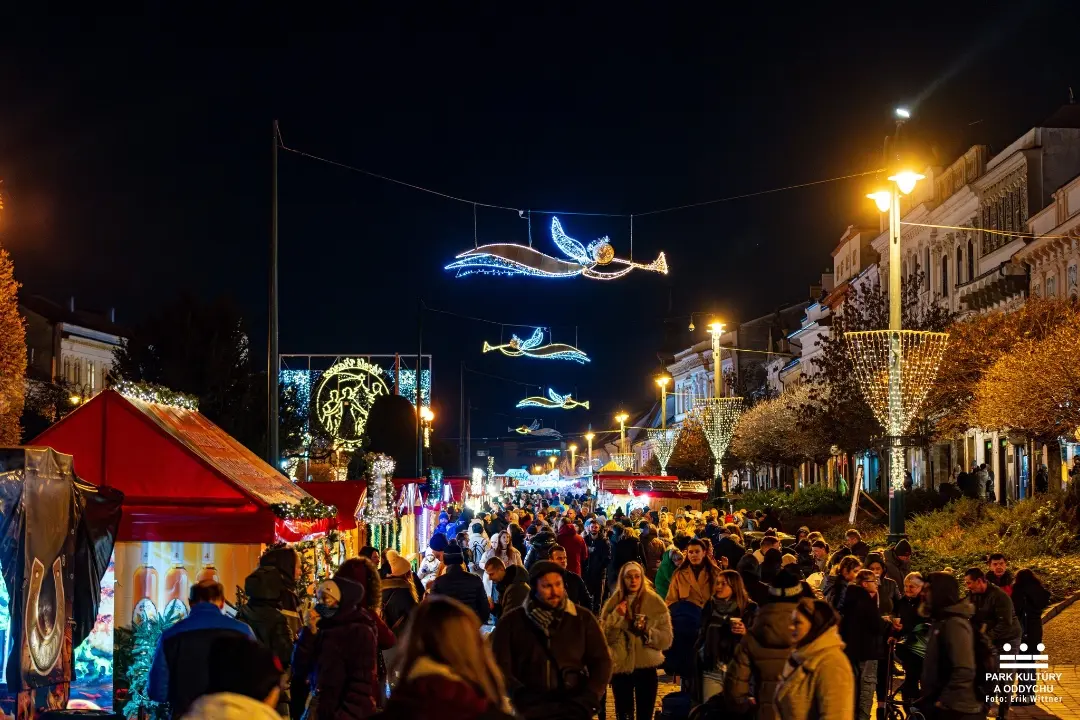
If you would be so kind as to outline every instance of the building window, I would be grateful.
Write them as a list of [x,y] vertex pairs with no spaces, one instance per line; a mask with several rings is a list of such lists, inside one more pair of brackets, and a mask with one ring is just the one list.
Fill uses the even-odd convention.
[[1076,264],[1068,266],[1067,275],[1068,292],[1073,293],[1077,290],[1078,282],[1078,270]]
[[[961,270],[963,266],[963,252],[962,247],[957,247],[956,252],[956,269],[957,267],[956,279],[957,285],[962,281],[961,274]],[[970,280],[970,277],[966,279]]]
[[967,280],[969,281],[973,280],[975,276],[974,265],[974,250],[973,241],[969,239],[967,246]]
[[1056,297],[1056,278],[1052,276],[1048,276],[1046,280],[1046,294],[1048,298]]
[[91,394],[95,393],[96,383],[96,378],[95,365],[91,360],[88,364],[88,380]]
[[924,270],[926,274],[924,279],[927,285],[928,291],[931,287],[931,262],[930,249],[928,246],[925,251],[925,259]]
[[949,292],[948,283],[948,254],[943,254],[941,261],[941,275],[940,279],[941,283],[941,293],[942,297],[948,297]]

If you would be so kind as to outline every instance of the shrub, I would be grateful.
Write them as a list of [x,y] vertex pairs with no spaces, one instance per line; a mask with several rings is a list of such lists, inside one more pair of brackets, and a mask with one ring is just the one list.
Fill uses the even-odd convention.
[[837,491],[822,485],[811,485],[792,493],[776,490],[752,491],[745,493],[737,503],[737,507],[752,510],[764,510],[770,507],[780,510],[782,515],[808,516],[846,514],[850,506],[850,498],[846,498]]

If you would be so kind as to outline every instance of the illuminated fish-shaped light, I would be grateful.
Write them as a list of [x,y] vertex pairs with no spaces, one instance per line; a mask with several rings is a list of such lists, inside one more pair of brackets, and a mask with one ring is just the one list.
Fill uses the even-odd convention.
[[549,388],[547,397],[541,396],[533,396],[527,397],[520,401],[516,406],[517,408],[536,407],[551,409],[562,409],[567,410],[579,407],[589,410],[589,401],[579,401],[574,399],[569,395],[561,395]]
[[526,341],[513,334],[509,343],[494,346],[485,341],[482,348],[483,352],[499,351],[505,355],[512,357],[528,356],[533,358],[574,361],[583,364],[590,362],[589,357],[582,351],[572,346],[562,343],[555,343],[543,344],[544,336],[544,328],[537,328]]
[[[613,248],[607,236],[589,244],[587,248],[566,234],[557,218],[552,218],[552,240],[566,257],[562,259],[540,252],[528,246],[510,243],[485,245],[461,253],[444,269],[455,270],[458,277],[475,273],[501,275],[523,275],[539,277],[566,278],[580,275],[591,279],[610,280],[624,276],[635,268],[667,274],[668,270],[665,255],[661,252],[654,262],[643,264],[615,257]],[[597,270],[608,265],[619,265],[617,269]]]
[[553,438],[557,439],[562,437],[561,433],[551,428],[541,428],[538,420],[534,420],[532,424],[527,426],[523,425],[517,428],[508,428],[508,431],[524,435],[533,435],[539,437]]
[[517,428],[508,428],[508,431],[515,432],[519,434],[526,435],[531,433],[539,428],[539,420],[534,420],[532,424],[527,426],[523,425]]

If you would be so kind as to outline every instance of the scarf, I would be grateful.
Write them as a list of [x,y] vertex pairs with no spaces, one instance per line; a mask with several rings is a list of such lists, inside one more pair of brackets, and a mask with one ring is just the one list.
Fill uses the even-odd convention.
[[566,599],[565,595],[560,606],[553,609],[549,608],[537,600],[530,594],[526,600],[524,606],[527,614],[531,621],[550,639],[550,628],[562,615],[566,607]]
[[727,600],[716,598],[715,595],[712,599],[712,616],[715,618],[737,616],[741,615],[738,605],[733,596]]

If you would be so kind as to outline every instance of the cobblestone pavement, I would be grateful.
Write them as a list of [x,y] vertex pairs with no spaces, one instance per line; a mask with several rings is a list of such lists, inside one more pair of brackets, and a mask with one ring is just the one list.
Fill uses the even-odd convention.
[[[660,675],[659,684],[655,709],[658,713],[661,709],[661,703],[664,696],[679,690],[679,685],[671,682],[672,678],[666,675]],[[601,720],[615,718],[615,714],[613,698],[609,687],[606,699],[606,714],[601,716]],[[640,720],[650,720],[648,719],[637,719]]]

